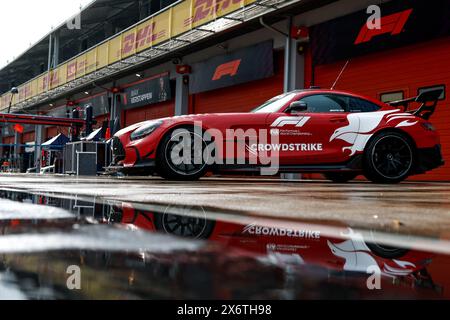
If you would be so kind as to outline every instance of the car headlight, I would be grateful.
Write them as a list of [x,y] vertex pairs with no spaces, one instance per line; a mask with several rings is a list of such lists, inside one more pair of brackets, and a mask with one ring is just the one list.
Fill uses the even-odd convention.
[[163,122],[161,121],[153,121],[142,126],[136,130],[131,134],[131,139],[132,141],[141,139],[151,134],[152,133],[161,126]]

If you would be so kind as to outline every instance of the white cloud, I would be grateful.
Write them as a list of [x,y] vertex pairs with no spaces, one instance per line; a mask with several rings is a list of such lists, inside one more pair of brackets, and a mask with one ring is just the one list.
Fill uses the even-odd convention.
[[1,43],[0,58],[0,67],[4,67],[8,61],[10,62],[21,54],[30,47],[30,44],[34,44],[50,32],[52,27],[56,27],[77,13],[81,5],[85,6],[93,0],[18,0],[12,1],[8,0],[0,3],[0,39]]

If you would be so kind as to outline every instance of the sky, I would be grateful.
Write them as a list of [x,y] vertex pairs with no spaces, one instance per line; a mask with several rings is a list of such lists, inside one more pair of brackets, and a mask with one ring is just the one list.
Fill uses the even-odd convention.
[[0,68],[4,67],[8,61],[10,62],[29,48],[30,44],[34,44],[51,31],[52,27],[56,27],[80,11],[80,6],[85,6],[93,0],[2,0],[0,6]]

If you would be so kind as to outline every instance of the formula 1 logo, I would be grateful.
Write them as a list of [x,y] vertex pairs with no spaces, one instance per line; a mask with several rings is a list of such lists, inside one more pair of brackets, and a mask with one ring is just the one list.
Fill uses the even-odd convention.
[[298,128],[303,126],[309,121],[311,117],[291,117],[288,116],[284,117],[280,117],[273,122],[271,126],[272,127],[276,127],[280,128],[289,125],[293,125]]
[[222,64],[217,67],[213,77],[212,80],[215,81],[219,80],[223,77],[227,75],[231,76],[232,77],[236,75],[237,74],[242,61],[241,59],[238,59],[233,61]]
[[127,54],[133,51],[134,49],[143,47],[149,45],[157,39],[159,35],[155,31],[156,27],[156,23],[154,22],[148,25],[141,29],[137,30],[136,34],[130,34],[125,37],[123,45],[122,54]]
[[375,22],[380,28],[369,28],[368,23],[365,23],[361,29],[357,38],[354,44],[356,45],[368,42],[378,35],[386,34],[397,35],[401,33],[413,10],[414,9],[410,9],[383,17]]
[[241,4],[241,0],[196,0],[194,3],[194,13],[193,17],[191,21],[187,21],[184,23],[196,23],[202,20],[215,15],[215,14],[221,10],[227,10],[231,5]]

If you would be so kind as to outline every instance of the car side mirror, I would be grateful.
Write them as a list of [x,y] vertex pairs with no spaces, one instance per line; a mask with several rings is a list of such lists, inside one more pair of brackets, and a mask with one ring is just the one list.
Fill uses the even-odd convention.
[[293,101],[289,107],[286,112],[289,113],[293,113],[306,111],[308,108],[307,103],[302,101],[295,101],[294,103]]

